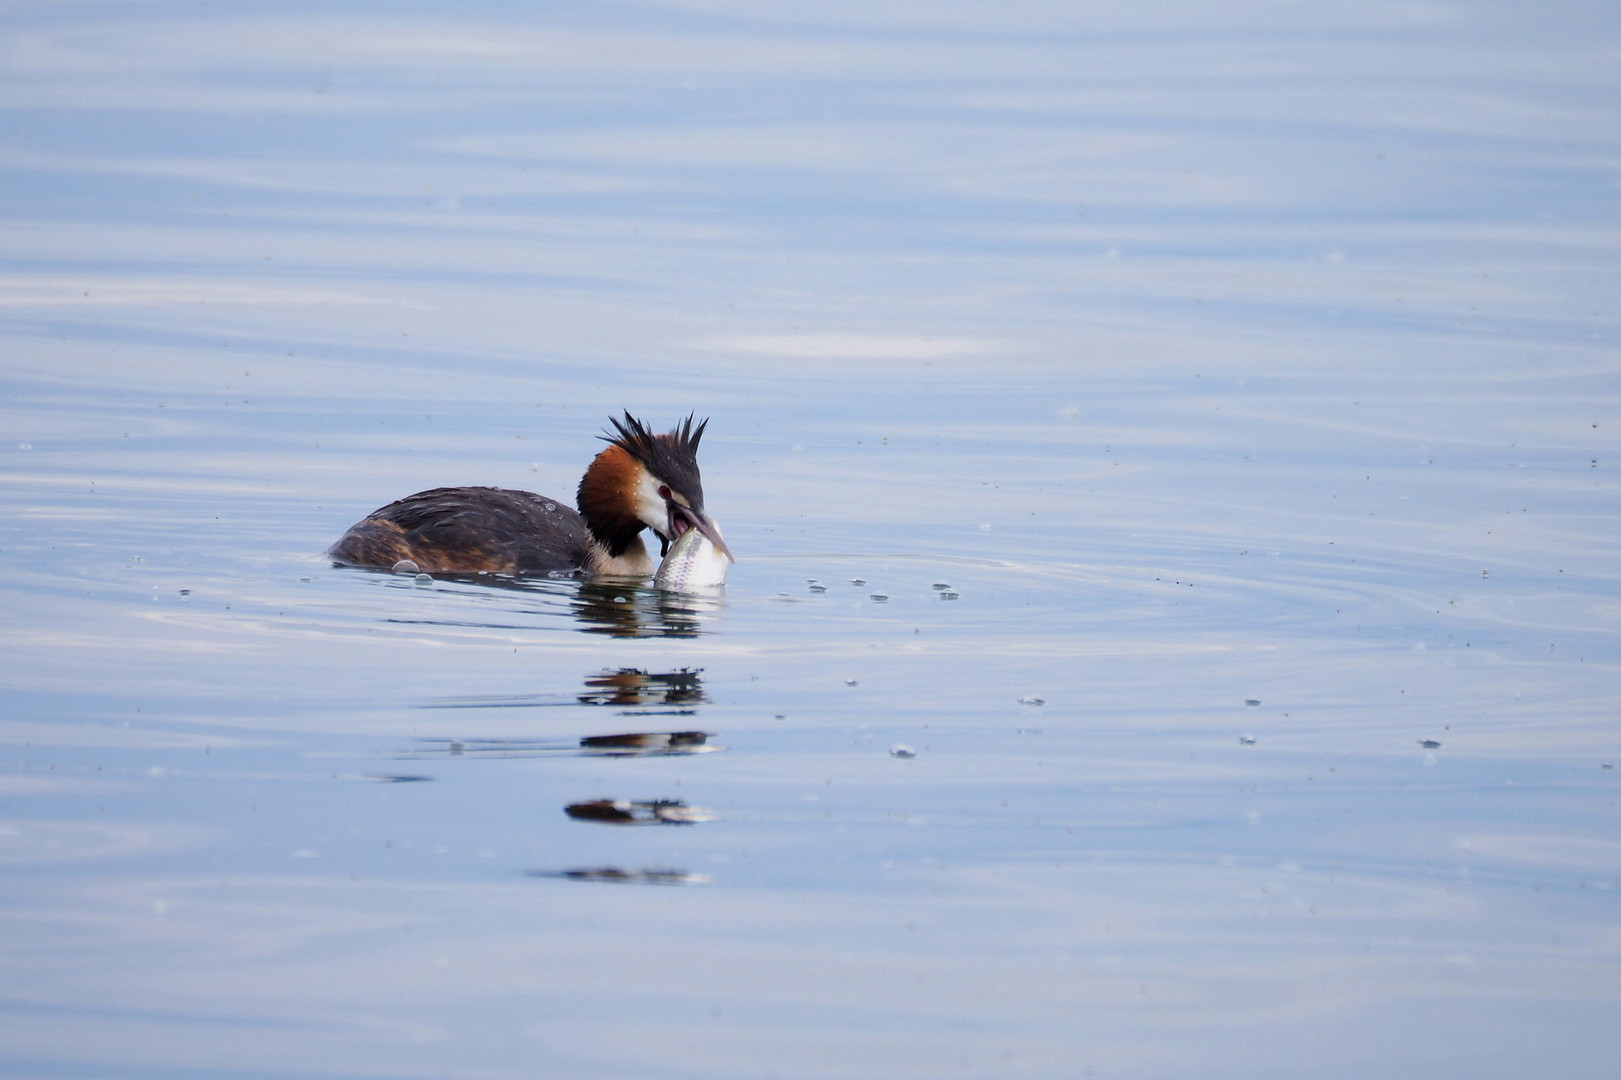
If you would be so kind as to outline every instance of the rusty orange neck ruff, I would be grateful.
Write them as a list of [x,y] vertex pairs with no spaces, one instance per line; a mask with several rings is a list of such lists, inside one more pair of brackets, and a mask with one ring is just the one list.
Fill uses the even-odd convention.
[[595,458],[582,478],[577,493],[577,505],[583,519],[602,551],[602,565],[592,568],[597,573],[650,574],[654,565],[639,534],[649,525],[637,512],[640,495],[648,480],[647,468],[623,447],[612,443]]

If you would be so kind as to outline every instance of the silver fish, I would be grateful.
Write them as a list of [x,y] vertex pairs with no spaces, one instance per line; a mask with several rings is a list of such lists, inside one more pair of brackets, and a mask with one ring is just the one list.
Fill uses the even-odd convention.
[[[695,527],[684,532],[670,547],[655,575],[654,584],[658,589],[678,593],[699,593],[717,588],[725,583],[729,559],[711,540]],[[720,535],[716,524],[716,534]]]

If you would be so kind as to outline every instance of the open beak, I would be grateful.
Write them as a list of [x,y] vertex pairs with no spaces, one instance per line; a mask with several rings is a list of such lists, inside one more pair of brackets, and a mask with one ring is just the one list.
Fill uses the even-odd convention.
[[715,524],[701,511],[669,501],[667,505],[672,538],[677,538],[689,528],[695,528],[713,544],[731,563],[736,561]]

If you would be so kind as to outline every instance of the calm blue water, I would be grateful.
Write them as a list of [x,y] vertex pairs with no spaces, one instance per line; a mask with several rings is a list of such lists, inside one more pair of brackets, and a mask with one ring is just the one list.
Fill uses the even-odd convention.
[[[1620,26],[1606,5],[820,5],[804,12],[722,2],[600,5],[20,5],[0,17],[0,636],[0,1075],[20,1077],[1436,1077],[1611,1076],[1621,1003],[1621,351]],[[701,453],[707,499],[740,559],[719,602],[621,587],[432,581],[332,567],[321,552],[367,510],[436,484],[491,483],[569,497],[610,415],[627,408],[663,429],[690,411],[712,419]],[[663,734],[679,753],[628,752],[609,736]],[[590,819],[597,799],[622,800],[639,825]]]

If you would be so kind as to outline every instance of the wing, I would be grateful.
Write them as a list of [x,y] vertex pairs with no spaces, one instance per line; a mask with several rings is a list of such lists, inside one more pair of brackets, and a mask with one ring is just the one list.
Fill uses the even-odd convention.
[[419,492],[378,509],[348,531],[328,553],[337,561],[359,566],[389,567],[406,558],[426,572],[479,572],[530,574],[580,570],[586,565],[592,540],[581,517],[565,503],[529,492],[487,487],[456,487]]

